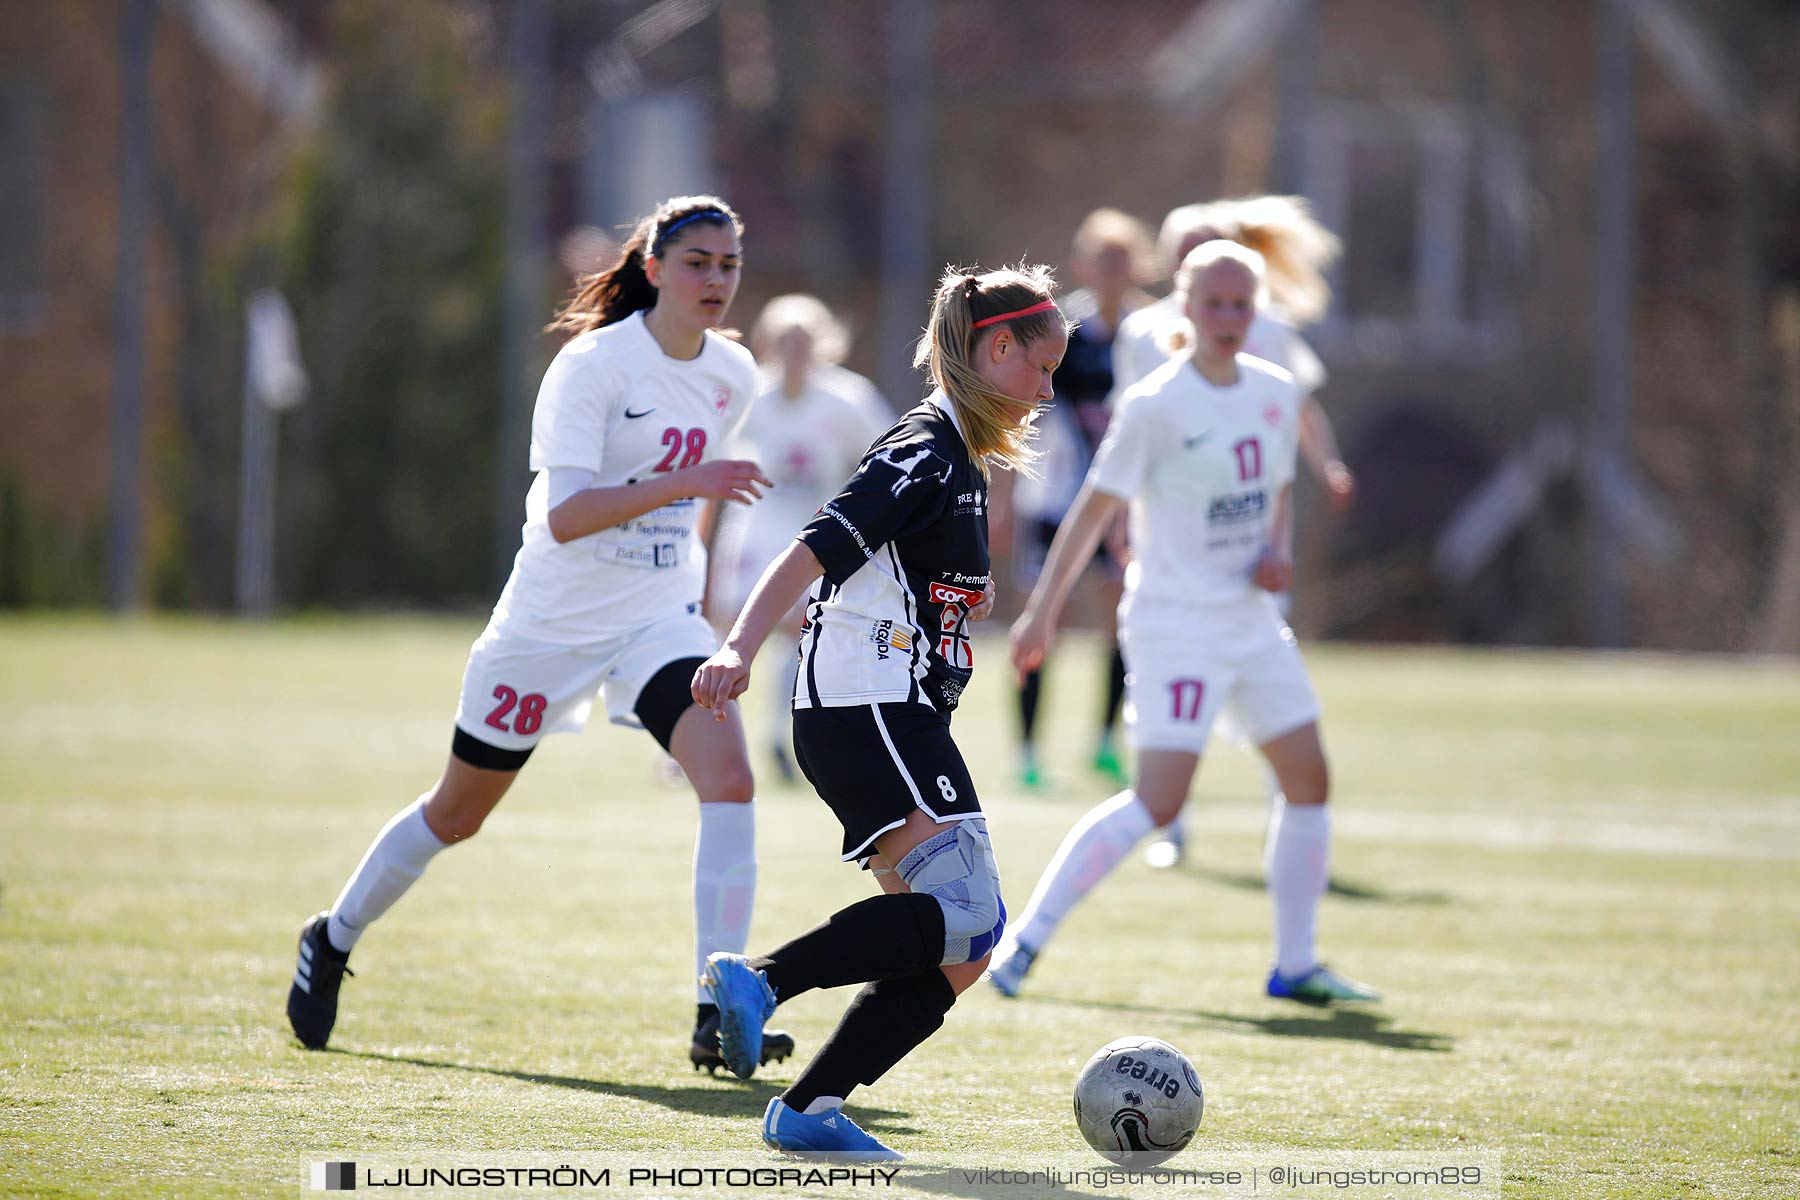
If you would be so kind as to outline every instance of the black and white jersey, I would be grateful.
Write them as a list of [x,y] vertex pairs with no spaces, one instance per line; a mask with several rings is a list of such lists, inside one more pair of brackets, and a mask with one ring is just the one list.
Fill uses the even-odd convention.
[[981,601],[989,580],[987,486],[957,426],[949,400],[940,390],[913,409],[874,443],[847,484],[798,535],[825,568],[810,594],[800,641],[801,669],[794,699],[795,708],[834,707],[885,702],[925,702],[946,713],[954,709],[972,673],[973,656],[967,624],[969,611]]

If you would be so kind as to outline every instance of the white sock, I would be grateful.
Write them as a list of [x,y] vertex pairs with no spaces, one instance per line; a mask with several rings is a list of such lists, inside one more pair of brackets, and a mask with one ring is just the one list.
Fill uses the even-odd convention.
[[396,814],[376,837],[334,903],[329,916],[327,935],[333,947],[348,953],[370,924],[381,917],[417,880],[433,857],[447,846],[430,829],[423,814],[424,797]]
[[816,1099],[804,1109],[804,1115],[819,1115],[832,1110],[841,1109],[845,1101],[845,1097],[821,1096]]
[[[757,879],[754,802],[750,803],[715,802],[700,804],[693,870],[693,894],[696,928],[696,980],[704,973],[707,956],[715,952],[743,953],[747,945]],[[711,1003],[710,995],[697,984],[695,997],[699,1003]]]
[[1276,773],[1266,760],[1259,757],[1258,761],[1261,769],[1266,801],[1264,846],[1263,851],[1266,865],[1273,836],[1276,814],[1285,806],[1285,796]]
[[1265,872],[1272,905],[1277,971],[1290,978],[1302,975],[1317,965],[1315,938],[1317,909],[1328,880],[1330,821],[1327,805],[1292,805],[1283,800],[1274,808],[1265,853]]
[[1017,924],[1013,939],[1034,951],[1042,949],[1071,908],[1114,869],[1155,825],[1151,812],[1134,793],[1126,789],[1093,808],[1074,825],[1041,876]]

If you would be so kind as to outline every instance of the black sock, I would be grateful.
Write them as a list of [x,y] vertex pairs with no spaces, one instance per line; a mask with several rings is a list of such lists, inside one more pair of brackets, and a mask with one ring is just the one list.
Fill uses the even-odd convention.
[[933,896],[908,893],[872,896],[840,911],[819,926],[761,958],[750,959],[751,966],[762,971],[781,1002],[807,991],[915,974],[941,964],[946,946],[943,910]]
[[716,1005],[709,1002],[702,1002],[696,1004],[696,1018],[695,1025],[696,1031],[709,1020],[718,1015],[718,1009]]
[[1020,719],[1021,739],[1029,745],[1034,739],[1035,728],[1041,693],[1041,670],[1033,670],[1028,672],[1020,685],[1018,694]]
[[782,1097],[789,1107],[801,1113],[820,1096],[847,1097],[855,1086],[872,1084],[940,1028],[957,996],[941,970],[932,970],[868,984],[859,992],[827,1041]]
[[1121,650],[1115,642],[1112,653],[1104,719],[1102,728],[1109,738],[1119,718],[1126,687],[1126,668]]

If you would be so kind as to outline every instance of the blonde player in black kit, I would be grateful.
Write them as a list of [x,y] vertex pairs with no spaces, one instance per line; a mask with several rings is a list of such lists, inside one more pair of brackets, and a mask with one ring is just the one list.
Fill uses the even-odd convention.
[[843,858],[872,868],[883,893],[835,913],[824,924],[762,957],[715,953],[704,977],[722,1018],[721,1052],[733,1073],[746,1078],[755,1070],[764,1024],[778,1003],[815,988],[865,983],[831,1036],[793,1084],[766,1108],[761,1137],[774,1149],[899,1159],[842,1113],[843,1101],[858,1084],[872,1084],[940,1027],[958,994],[978,979],[1006,923],[993,852],[974,786],[948,726],[974,665],[967,623],[985,616],[993,601],[987,540],[987,478],[990,467],[1030,468],[1032,418],[1053,393],[1051,380],[1069,339],[1046,269],[1022,266],[1015,270],[944,275],[916,362],[929,367],[938,389],[875,442],[851,479],[764,573],[723,647],[693,675],[694,700],[720,714],[748,685],[750,661],[782,616],[810,586],[794,706],[796,761],[844,827]]

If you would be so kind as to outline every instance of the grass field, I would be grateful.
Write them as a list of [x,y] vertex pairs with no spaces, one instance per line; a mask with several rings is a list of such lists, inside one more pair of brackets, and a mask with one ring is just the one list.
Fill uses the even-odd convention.
[[[281,1014],[299,922],[329,901],[381,823],[430,783],[444,756],[463,656],[480,619],[390,619],[274,623],[5,619],[0,634],[0,1195],[293,1195],[309,1155],[751,1149],[763,1104],[794,1071],[792,1061],[743,1084],[689,1070],[692,799],[653,782],[650,739],[596,725],[584,737],[551,739],[479,839],[447,853],[358,949],[332,1053],[300,1050]],[[1795,1196],[1800,1184],[1800,670],[1735,661],[1320,648],[1312,653],[1337,783],[1334,888],[1322,911],[1322,945],[1332,961],[1389,993],[1371,1010],[1316,1010],[1264,999],[1268,906],[1260,885],[1261,806],[1251,759],[1222,747],[1198,784],[1193,864],[1158,873],[1134,859],[1074,914],[1017,1002],[977,988],[939,1035],[851,1108],[879,1137],[927,1160],[1024,1161],[1072,1149],[1069,1088],[1076,1066],[1105,1040],[1136,1032],[1170,1039],[1196,1061],[1209,1095],[1195,1157],[1210,1151],[1473,1150],[1502,1156],[1507,1197]],[[1011,719],[993,642],[955,726],[982,790],[1015,911],[1070,822],[1108,790],[1082,767],[1100,662],[1092,644],[1070,643],[1048,680],[1057,788],[1029,796],[1011,786]],[[836,825],[809,791],[765,784],[760,805],[761,894],[752,948],[773,944],[868,891],[867,879],[835,861]],[[811,1052],[849,995],[804,995],[777,1018]],[[941,1174],[920,1185],[926,1194],[972,1195]]]

